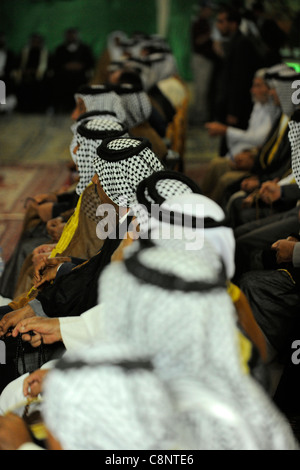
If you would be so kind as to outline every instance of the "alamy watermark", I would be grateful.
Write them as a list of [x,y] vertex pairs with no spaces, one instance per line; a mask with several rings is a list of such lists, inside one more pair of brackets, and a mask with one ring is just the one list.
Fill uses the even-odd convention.
[[300,363],[300,340],[294,340],[291,346],[292,349],[294,349],[296,350],[292,353],[291,360],[294,365],[299,365]]
[[[114,206],[110,204],[100,204],[97,209],[96,214],[101,219],[96,226],[96,234],[99,239],[104,240],[107,238],[114,239],[125,239],[129,238],[136,239],[148,239],[146,238],[167,240],[169,239],[184,240],[185,244],[187,250],[197,250],[202,248],[204,243],[204,204],[186,204],[172,204],[164,208],[157,204],[151,204],[150,214],[147,208],[141,204],[137,204],[131,207],[129,214],[135,216],[129,224],[126,223],[116,226],[116,210]],[[123,198],[119,206],[121,209],[119,213],[119,220],[126,219],[127,208]]]
[[296,90],[292,95],[292,101],[294,105],[299,105],[300,103],[300,80],[295,80],[292,84],[292,89],[296,89]]
[[0,80],[0,104],[6,104],[6,86],[4,81]]

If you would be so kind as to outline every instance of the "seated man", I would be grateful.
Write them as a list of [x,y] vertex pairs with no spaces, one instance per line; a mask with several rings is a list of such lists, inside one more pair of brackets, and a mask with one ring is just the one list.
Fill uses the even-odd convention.
[[[242,339],[236,321],[236,314],[226,288],[227,268],[207,237],[204,241],[203,249],[188,250],[189,237],[186,232],[186,238],[165,240],[158,236],[152,238],[153,244],[137,243],[136,248],[127,252],[123,262],[111,263],[99,279],[99,298],[102,302],[93,309],[96,324],[104,342],[117,345],[130,344],[153,359],[155,371],[172,393],[178,414],[178,422],[187,423],[188,435],[193,437],[193,448],[210,449],[295,449],[297,445],[291,429],[261,387],[251,375],[250,366],[252,349],[246,337]],[[117,303],[110,291],[117,279],[120,295]],[[34,383],[35,374],[26,381],[25,389],[32,385],[37,392],[39,383]],[[224,430],[216,440],[216,427]],[[211,226],[208,231],[220,228],[218,223]],[[45,383],[52,377],[49,371]],[[231,439],[223,439],[229,432]],[[156,302],[148,302],[155,297]],[[241,348],[241,340],[246,349]],[[262,416],[262,422],[256,419]],[[203,420],[206,426],[203,432]],[[222,211],[216,211],[221,216]]]
[[17,288],[20,294],[27,292],[32,286],[33,267],[38,264],[40,259],[46,256],[46,248],[48,247],[48,253],[50,257],[58,256],[63,257],[65,256],[83,259],[87,259],[95,255],[101,247],[101,241],[97,236],[96,231],[96,227],[101,218],[96,215],[99,204],[99,200],[91,184],[91,181],[94,174],[93,159],[96,154],[96,147],[99,146],[103,139],[128,135],[125,127],[111,115],[104,112],[90,112],[92,113],[82,115],[82,119],[77,122],[77,128],[75,132],[75,136],[77,144],[73,152],[73,159],[76,164],[79,176],[79,181],[76,187],[76,193],[79,199],[74,213],[68,222],[57,244],[43,246],[37,248],[32,259],[32,263],[27,263],[27,270],[21,273],[22,279],[19,278]]
[[[239,284],[249,301],[257,322],[260,326],[274,351],[274,355],[280,359],[286,358],[289,353],[292,344],[291,339],[295,324],[298,320],[299,314],[300,300],[299,287],[300,283],[298,254],[299,244],[298,246],[299,235],[296,237],[291,234],[291,237],[282,237],[278,240],[274,239],[272,244],[272,248],[276,257],[272,268],[260,271],[254,271],[246,272],[241,278]],[[289,138],[292,146],[292,168],[298,185],[300,185],[298,167],[299,169],[299,122],[292,120],[290,124]],[[299,218],[298,220],[298,234],[299,232]],[[299,113],[297,115],[299,121]]]
[[270,88],[269,93],[273,98],[276,105],[281,107],[281,114],[275,121],[263,144],[257,149],[252,149],[245,147],[243,152],[237,155],[234,162],[227,159],[221,159],[220,163],[212,164],[212,168],[204,179],[203,186],[203,192],[220,204],[225,205],[232,194],[240,189],[250,192],[258,187],[260,183],[277,178],[282,178],[290,167],[290,146],[288,138],[288,123],[295,108],[292,102],[292,91],[291,84],[300,76],[295,71],[286,67],[279,73],[267,73],[268,81]]
[[[101,250],[86,262],[79,261],[65,263],[57,257],[55,266],[51,265],[51,279],[56,281],[51,284],[46,270],[44,278],[45,285],[41,288],[41,279],[37,279],[38,283],[38,296],[24,308],[5,314],[0,323],[2,334],[6,334],[9,328],[17,323],[22,318],[33,316],[36,314],[50,316],[60,316],[79,315],[96,304],[97,300],[97,280],[101,272],[110,261],[112,255],[120,243],[119,233],[122,233],[122,226],[116,228],[109,225],[107,230],[105,221],[96,228],[105,241]],[[123,138],[103,140],[97,151],[98,155],[94,160],[95,170],[93,181],[96,186],[99,197],[115,215],[120,220],[127,212],[133,195],[139,182],[154,172],[164,169],[162,164],[148,146],[148,141],[139,139]],[[41,274],[43,274],[46,267],[45,265]],[[55,260],[51,260],[52,265]]]

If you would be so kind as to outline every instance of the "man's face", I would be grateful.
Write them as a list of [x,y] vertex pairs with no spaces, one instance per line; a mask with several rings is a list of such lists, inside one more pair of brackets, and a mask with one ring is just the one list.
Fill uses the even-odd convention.
[[270,90],[269,88],[263,79],[264,78],[254,78],[251,90],[252,97],[255,102],[258,102],[263,104],[267,102],[269,98],[269,94]]
[[218,29],[222,36],[226,37],[230,35],[231,33],[231,27],[230,23],[227,18],[227,14],[225,13],[219,13],[217,16],[216,24]]

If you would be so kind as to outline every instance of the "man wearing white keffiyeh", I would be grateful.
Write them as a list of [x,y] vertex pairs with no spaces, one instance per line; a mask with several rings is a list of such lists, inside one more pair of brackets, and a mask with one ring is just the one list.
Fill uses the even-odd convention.
[[[280,367],[281,377],[274,396],[274,400],[284,412],[292,416],[299,414],[298,385],[298,372],[292,362],[292,349],[294,349],[294,341],[298,341],[299,333],[299,308],[300,304],[299,285],[300,274],[299,269],[299,234],[291,234],[286,238],[277,240],[272,246],[276,260],[273,268],[261,271],[250,271],[243,275],[240,281],[240,286],[247,296],[257,322],[260,326],[270,344],[270,357]],[[293,173],[299,186],[299,158],[299,111],[295,111],[289,125],[289,131],[288,135],[291,145]],[[298,218],[295,212],[295,223]]]
[[107,345],[94,345],[77,353],[67,354],[48,375],[44,384],[44,400],[41,411],[48,429],[64,450],[167,450],[184,449],[184,433],[176,419],[176,411],[167,385],[160,379],[147,356],[139,355],[137,350],[126,345],[105,344]]
[[[100,293],[103,303],[101,322],[105,337],[116,342],[125,340],[153,358],[153,364],[159,375],[170,387],[174,393],[182,421],[187,423],[196,449],[257,449],[297,449],[297,445],[286,422],[254,380],[242,370],[238,348],[235,313],[225,287],[221,261],[208,241],[204,241],[204,248],[195,253],[184,250],[184,240],[159,240],[151,247],[137,249],[137,245],[132,245],[132,252],[128,251],[123,263],[114,263],[103,273],[100,283]],[[118,278],[119,302],[113,306],[108,287]]]
[[[146,187],[142,184],[142,192],[145,191],[147,201],[161,204],[166,198],[169,202],[176,195],[175,203],[181,204],[183,210],[189,210],[188,214],[193,214],[192,209],[196,210],[197,206],[203,206],[205,215],[206,237],[213,248],[222,258],[225,268],[226,278],[230,278],[234,271],[234,240],[232,230],[223,226],[224,212],[213,202],[198,194],[200,189],[194,183],[186,177],[175,172],[168,172],[162,171],[154,174],[150,179],[152,184],[147,181]],[[103,334],[98,321],[98,306],[78,317],[74,317],[46,320],[47,325],[43,319],[35,319],[29,320],[30,328],[26,320],[19,324],[16,330],[24,328],[23,333],[29,328],[46,335],[43,342],[48,343],[47,324],[51,327],[50,342],[62,340],[68,351],[78,347],[78,343],[83,344],[89,343],[96,337],[102,338]],[[259,336],[248,318],[241,321],[242,317],[239,312],[240,324],[257,346],[260,348]],[[137,201],[144,204],[143,200],[138,197],[136,201],[130,203],[133,213],[137,215],[142,231],[148,229],[148,225],[143,222],[148,216],[147,207],[141,218],[141,212],[136,210]],[[1,408],[7,408],[7,399],[10,401],[13,394],[9,388],[1,398]],[[202,248],[203,236],[201,225],[199,247]],[[246,364],[249,359],[249,342],[248,343]],[[122,252],[119,259],[123,259]],[[35,340],[41,337],[36,335]],[[236,300],[232,299],[236,306]],[[53,323],[57,324],[53,329]],[[39,343],[34,342],[35,347]],[[189,237],[188,243],[192,242]],[[209,223],[210,229],[206,227]],[[34,325],[30,324],[33,320]]]

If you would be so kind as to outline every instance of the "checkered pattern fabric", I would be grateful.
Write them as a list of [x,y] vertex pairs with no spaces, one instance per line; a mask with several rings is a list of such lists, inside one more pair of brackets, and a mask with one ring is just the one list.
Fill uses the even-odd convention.
[[297,111],[294,115],[292,120],[289,123],[289,133],[288,135],[291,147],[292,157],[292,169],[297,183],[300,189],[300,111]]
[[77,128],[76,139],[79,146],[76,155],[76,162],[78,169],[80,179],[75,191],[80,195],[90,182],[95,173],[93,163],[93,159],[96,155],[97,148],[101,143],[104,138],[113,137],[127,134],[127,130],[122,123],[103,117],[105,118],[92,118],[80,122]]
[[104,140],[97,150],[98,157],[93,160],[95,170],[99,177],[100,183],[104,191],[111,200],[119,206],[124,207],[129,207],[132,199],[140,182],[154,172],[162,170],[163,166],[156,156],[149,147],[149,142],[145,139],[135,139],[122,138],[118,139],[108,139]]
[[80,89],[78,93],[75,94],[75,99],[80,98],[82,99],[85,105],[87,112],[92,111],[110,111],[115,113],[119,121],[124,123],[126,119],[126,113],[123,106],[120,98],[111,88],[104,85],[93,85],[91,86],[85,86]]
[[148,120],[151,114],[152,106],[149,98],[147,94],[142,90],[129,84],[124,84],[119,86],[115,89],[121,99],[124,108],[126,112],[126,125],[130,128],[134,127]]
[[62,445],[64,450],[162,450],[183,448],[183,433],[176,419],[176,414],[172,399],[167,387],[153,369],[149,358],[139,354],[136,349],[122,344],[108,344],[93,345],[87,349],[83,347],[79,352],[67,353],[49,373],[46,378],[44,388],[44,400],[42,411],[47,427]]

